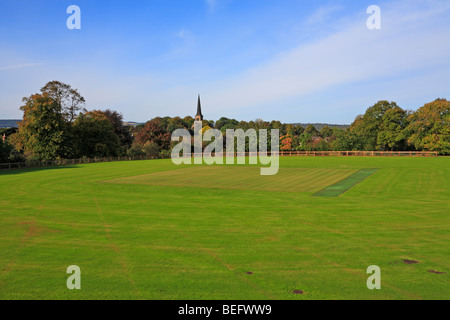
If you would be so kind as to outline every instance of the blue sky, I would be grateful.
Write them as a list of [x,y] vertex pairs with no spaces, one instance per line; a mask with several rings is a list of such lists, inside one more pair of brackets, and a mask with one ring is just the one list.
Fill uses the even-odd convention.
[[[401,107],[414,110],[438,97],[450,99],[450,0],[347,1],[293,0],[157,0],[140,1],[94,0],[0,0],[0,119],[21,118],[21,98],[36,92],[48,81],[57,80],[70,84],[86,98],[88,109],[114,109],[120,111],[128,121],[145,121],[156,116],[195,115],[197,94],[201,93],[204,117],[215,121],[222,116],[248,121],[260,118],[285,122],[322,122],[347,124],[379,100],[396,101]],[[381,7],[381,30],[369,30],[366,25],[368,6],[373,4]],[[68,5],[78,5],[81,10],[81,30],[67,30]]]

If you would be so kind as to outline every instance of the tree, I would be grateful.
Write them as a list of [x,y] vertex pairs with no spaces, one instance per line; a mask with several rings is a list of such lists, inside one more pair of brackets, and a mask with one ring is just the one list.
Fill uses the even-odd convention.
[[148,141],[143,147],[142,149],[145,154],[154,158],[157,158],[159,154],[160,150],[159,146],[156,143]]
[[311,124],[310,124],[305,128],[304,133],[307,133],[313,136],[320,136],[320,134],[318,130]]
[[330,149],[330,147],[328,143],[321,137],[315,137],[312,142],[311,145],[312,150],[317,151],[329,151]]
[[10,155],[13,149],[11,145],[6,141],[3,141],[2,137],[0,135],[0,163],[3,163],[8,162]]
[[364,144],[360,137],[349,130],[334,129],[333,134],[330,140],[331,149],[334,151],[346,151],[363,150]]
[[[395,102],[389,102],[384,100],[378,102],[374,105],[366,110],[365,114],[357,117],[350,127],[350,131],[354,134],[358,136],[363,143],[362,149],[370,151],[380,149],[380,145],[378,143],[378,132],[379,132],[383,122],[383,117],[388,110],[395,109],[399,108]],[[385,123],[386,130],[388,126],[387,127]]]
[[120,142],[121,147],[126,150],[132,145],[133,139],[131,132],[128,126],[124,125],[123,120],[123,115],[119,112],[108,109],[102,112],[109,121],[113,127],[115,133],[118,137]]
[[273,129],[278,129],[281,133],[283,129],[283,125],[280,121],[276,121],[274,120],[270,122],[270,128]]
[[294,125],[290,124],[286,125],[285,128],[286,134],[292,137],[295,137],[293,136],[297,135],[296,133],[296,129]]
[[299,124],[295,126],[295,131],[296,129],[295,135],[299,135],[298,136],[302,134],[303,133],[305,129]]
[[237,128],[243,129],[245,131],[249,128],[249,124],[245,121],[240,121],[237,126]]
[[292,150],[292,146],[293,140],[291,136],[287,135],[280,137],[280,150],[284,151],[288,151]]
[[268,129],[270,125],[268,122],[266,122],[260,118],[258,118],[254,121],[253,126],[253,128],[257,130],[262,129]]
[[408,142],[414,145],[417,149],[422,150],[437,151],[443,154],[450,154],[450,102],[445,99],[436,99],[434,102],[428,103],[409,116],[409,124],[405,130],[408,135],[409,135]]
[[133,144],[127,151],[127,155],[132,156],[141,156],[145,155],[145,152],[143,150],[143,146],[138,144]]
[[298,137],[299,139],[299,145],[298,149],[299,149],[302,151],[311,151],[312,149],[310,145],[310,144],[312,141],[313,135],[305,131]]
[[190,116],[185,116],[187,117],[183,118],[183,123],[185,128],[190,129],[194,124],[194,118],[193,118]]
[[333,135],[333,131],[329,126],[325,126],[321,129],[320,134],[323,138],[328,138],[332,136]]
[[74,142],[74,153],[76,157],[81,157],[85,156],[90,158],[97,157],[117,156],[119,154],[120,144],[119,138],[116,134],[112,125],[104,114],[98,111],[94,111],[79,115],[73,124]]
[[384,150],[404,150],[406,147],[406,143],[405,134],[404,130],[407,124],[407,112],[399,107],[394,107],[394,108],[387,110],[384,114],[381,120],[381,124],[379,125],[377,139],[377,147]]
[[24,113],[23,120],[19,125],[18,137],[19,143],[23,148],[27,158],[38,160],[52,160],[58,158],[63,158],[70,154],[70,129],[60,111],[60,105],[46,93],[42,94],[36,94],[24,99],[25,105],[20,108]]
[[174,133],[172,132],[178,129],[182,129],[187,128],[185,129],[189,128],[185,126],[185,122],[179,117],[173,117],[169,122],[167,126],[167,131],[170,133]]
[[76,114],[80,111],[86,100],[78,93],[77,89],[73,89],[70,85],[57,81],[51,81],[41,88],[41,92],[46,94],[57,103],[60,111],[63,115],[67,121],[72,122],[75,118]]
[[215,124],[215,128],[219,130],[221,130],[221,132],[226,132],[227,129],[236,129],[239,127],[239,123],[237,120],[233,119],[229,119],[225,117],[221,117]]
[[215,125],[215,129],[221,130],[222,132],[221,128],[229,121],[229,119],[225,117],[221,117],[220,119],[216,121]]
[[163,149],[168,149],[170,145],[171,139],[170,133],[166,132],[156,121],[152,120],[147,122],[141,130],[136,134],[135,138],[135,142],[143,146],[149,141],[155,143]]

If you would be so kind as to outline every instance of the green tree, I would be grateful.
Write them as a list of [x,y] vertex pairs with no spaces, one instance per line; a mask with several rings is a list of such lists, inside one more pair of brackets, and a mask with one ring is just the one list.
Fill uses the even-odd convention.
[[377,140],[377,148],[385,150],[405,150],[406,146],[405,132],[404,130],[407,124],[407,112],[399,107],[394,107],[388,110],[384,113],[380,124],[378,129]]
[[285,128],[286,134],[290,136],[290,137],[294,137],[296,135],[296,131],[295,126],[291,125],[293,124],[289,124],[285,126]]
[[278,129],[280,132],[280,134],[283,130],[283,125],[280,121],[276,121],[274,120],[270,122],[270,128],[273,129]]
[[299,124],[295,126],[295,131],[296,129],[295,135],[299,135],[298,136],[302,134],[303,133],[305,129]]
[[145,154],[154,158],[157,158],[160,152],[160,148],[156,143],[148,141],[143,147],[142,149]]
[[320,134],[318,130],[311,124],[310,124],[305,128],[304,133],[307,133],[313,136],[320,136]]
[[73,125],[74,140],[73,143],[75,157],[99,157],[116,156],[119,154],[120,146],[120,141],[114,130],[113,126],[103,113],[96,111],[78,115]]
[[450,154],[450,102],[445,99],[436,99],[434,102],[428,103],[409,116],[409,124],[405,130],[408,135],[409,135],[408,142],[414,145],[417,149],[422,150],[437,151],[443,154]]
[[46,94],[56,102],[58,106],[60,111],[68,122],[72,122],[75,118],[77,113],[81,110],[85,102],[85,100],[76,89],[73,89],[70,85],[57,81],[48,82],[41,90],[42,94]]
[[336,151],[350,151],[363,150],[364,144],[360,137],[349,130],[333,129],[333,134],[331,138],[330,144],[331,146],[331,150]]
[[328,138],[332,136],[333,134],[333,128],[332,130],[329,126],[325,126],[321,129],[320,134],[323,138]]
[[[378,133],[380,130],[383,123],[383,117],[388,110],[395,109],[399,108],[395,102],[389,102],[384,100],[378,102],[374,105],[366,110],[365,114],[357,117],[350,127],[350,131],[354,134],[357,135],[359,140],[363,141],[363,150],[376,150],[380,149],[380,145],[378,143]],[[388,126],[385,125],[386,130],[388,130]]]
[[185,122],[179,117],[174,117],[173,119],[172,117],[168,124],[167,129],[168,132],[171,133],[176,130],[179,129],[184,129],[184,128],[188,129],[188,127],[186,127]]
[[299,141],[299,145],[298,149],[302,151],[312,151],[311,144],[313,136],[312,134],[305,131],[298,137]]
[[13,148],[7,141],[3,141],[2,137],[0,135],[0,163],[3,163],[8,162],[10,155],[13,149]]
[[127,151],[127,155],[132,156],[144,156],[145,154],[145,152],[143,150],[143,146],[138,144],[133,144]]
[[229,120],[229,119],[225,117],[221,117],[220,119],[216,121],[215,125],[215,129],[217,129],[222,131],[224,131],[220,129],[225,125],[226,125]]
[[193,118],[190,116],[185,116],[187,117],[183,118],[183,123],[185,128],[190,129],[194,124],[194,118]]
[[249,128],[249,124],[245,121],[240,121],[237,126],[237,128],[242,129],[245,131]]
[[113,127],[115,134],[118,136],[120,143],[122,149],[126,150],[132,146],[133,138],[129,127],[124,124],[123,119],[123,115],[119,112],[108,109],[102,112],[109,121]]

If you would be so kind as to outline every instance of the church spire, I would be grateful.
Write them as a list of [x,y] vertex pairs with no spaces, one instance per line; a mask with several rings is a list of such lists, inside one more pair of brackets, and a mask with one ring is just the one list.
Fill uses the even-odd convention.
[[195,117],[195,121],[203,121],[203,116],[201,110],[201,106],[200,95],[198,95],[198,96],[197,113]]

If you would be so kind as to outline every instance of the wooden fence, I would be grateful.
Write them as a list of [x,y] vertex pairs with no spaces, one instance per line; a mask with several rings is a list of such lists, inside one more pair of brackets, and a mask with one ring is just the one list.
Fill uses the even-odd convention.
[[93,163],[111,162],[124,161],[149,160],[167,158],[170,156],[163,157],[147,156],[123,156],[121,157],[113,157],[91,158],[69,159],[63,159],[44,161],[33,161],[10,163],[0,163],[0,170],[5,169],[33,168],[45,167],[58,166],[75,165]]
[[[412,151],[280,151],[278,152],[267,152],[268,157],[269,156],[278,154],[280,156],[348,156],[371,157],[437,157],[439,152],[429,151],[424,152]],[[232,152],[230,153],[224,152],[224,156],[229,157],[254,157],[259,156],[259,152]],[[192,154],[192,157],[198,157],[202,156],[201,152],[196,154]]]
[[[151,156],[130,156],[114,157],[92,158],[70,159],[63,159],[48,161],[34,161],[11,163],[0,163],[0,170],[5,169],[36,168],[43,167],[60,166],[107,162],[144,160],[159,159],[166,159],[171,157],[166,155],[157,157]],[[279,152],[267,152],[268,157],[274,155],[285,156],[341,156],[386,157],[434,157],[439,156],[437,152],[398,151],[281,151]],[[224,152],[224,156],[229,157],[254,157],[260,155],[258,152],[248,152],[242,153],[234,152],[230,153]],[[199,157],[203,154],[196,154],[192,153],[190,157]]]

